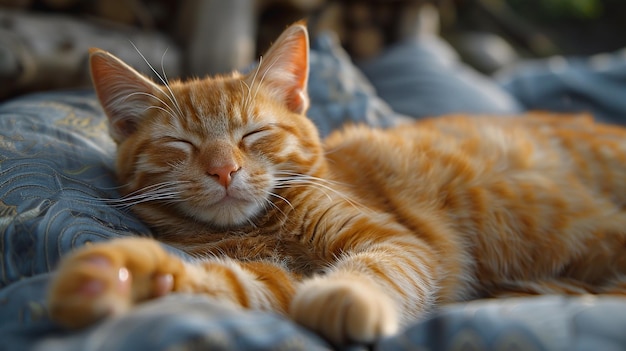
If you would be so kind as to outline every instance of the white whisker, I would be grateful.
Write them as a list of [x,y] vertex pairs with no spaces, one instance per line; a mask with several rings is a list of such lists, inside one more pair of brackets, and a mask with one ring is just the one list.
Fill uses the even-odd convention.
[[248,99],[244,97],[245,93],[244,86],[247,88],[248,92],[250,91],[250,87],[249,86],[245,81],[241,80],[242,95],[243,99],[241,107],[242,113],[244,112],[242,111],[247,111],[249,114],[249,103]]
[[[343,185],[339,182],[337,182],[299,173],[283,171],[284,172],[278,172],[275,179],[277,183],[274,188],[277,189],[282,189],[296,187],[312,187],[312,188],[322,192],[329,200],[333,200],[330,194],[334,194],[348,203],[352,206],[360,211],[367,209],[364,205],[357,203],[344,193],[333,187],[334,186]],[[280,175],[286,175],[284,177]]]
[[263,58],[262,55],[259,59],[259,62],[257,66],[250,85],[248,90],[247,101],[251,101],[251,92],[254,87],[254,86],[258,73],[263,62]]
[[135,92],[126,96],[124,99],[126,99],[136,95],[144,95],[155,99],[168,108],[167,112],[171,115],[169,116],[173,116],[176,114],[175,113],[168,104],[158,97],[152,94],[144,92]]
[[285,175],[299,178],[300,179],[307,179],[321,182],[332,185],[341,186],[351,186],[351,184],[344,183],[336,181],[326,179],[313,176],[295,172],[284,171],[280,171],[276,173],[278,174],[276,175]]
[[[275,193],[269,191],[265,191],[265,193],[269,195],[277,198],[283,201],[293,210],[295,210],[295,209],[291,203],[290,201],[289,201],[285,198]],[[273,205],[284,215],[286,214],[280,210],[275,204],[268,199],[269,202]]]
[[309,186],[315,188],[323,193],[326,198],[330,201],[332,201],[332,197],[330,195],[325,189],[321,188],[316,188],[316,186],[319,185],[312,182],[302,182],[298,183],[288,182],[284,182],[284,184],[278,185],[274,187],[277,189],[287,189],[297,187],[305,187]]
[[[178,108],[180,112],[180,108],[177,103],[173,93],[167,82],[154,68],[140,51],[135,44],[131,41],[130,42],[131,44],[135,49],[140,56],[148,66],[151,70],[159,79],[167,89],[169,92],[169,94],[166,94],[163,90],[159,88],[164,95],[167,96],[171,103],[178,107]],[[182,112],[180,117],[181,117],[185,114],[182,114]]]
[[[261,85],[265,78],[267,74],[277,62],[278,61],[278,57],[271,62],[269,67],[266,69],[261,78],[259,81],[252,99],[256,99],[256,97],[260,89]],[[259,63],[259,68],[261,64],[262,63]],[[256,78],[256,73],[255,76]]]
[[175,116],[169,111],[164,108],[163,108],[159,106],[150,106],[145,109],[144,108],[144,112],[151,109],[157,109],[162,111],[168,114],[173,118],[175,118]]
[[165,71],[164,68],[164,58],[169,48],[166,48],[166,49],[163,54],[161,60],[161,71],[163,75],[165,81],[165,85],[170,93],[171,97],[174,101],[173,102],[177,110],[181,117],[185,115],[184,114],[177,100],[170,87],[169,81]]
[[151,191],[164,188],[170,186],[174,186],[182,184],[189,183],[189,181],[168,181],[170,182],[165,182],[152,184],[136,190],[130,193],[125,195],[126,196],[130,196],[141,193],[149,191]]
[[184,192],[173,188],[184,183],[189,183],[185,181],[175,181],[171,182],[164,182],[151,185],[142,188],[125,195],[118,199],[103,199],[104,202],[116,207],[129,208],[138,204],[153,201],[157,201],[171,203],[186,201],[178,196]]

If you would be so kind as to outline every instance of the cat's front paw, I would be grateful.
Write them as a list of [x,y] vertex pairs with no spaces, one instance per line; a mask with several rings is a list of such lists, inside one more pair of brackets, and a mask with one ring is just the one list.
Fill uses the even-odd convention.
[[55,321],[69,328],[77,328],[89,325],[105,317],[124,313],[137,302],[167,294],[175,288],[176,280],[183,268],[182,261],[169,255],[155,240],[146,238],[127,238],[113,240],[109,242],[91,245],[80,249],[63,258],[56,275],[52,279],[48,294],[48,305],[51,317]]
[[304,282],[299,288],[291,303],[290,314],[295,321],[321,334],[335,344],[358,343],[370,343],[382,337],[394,334],[398,328],[398,321],[396,308],[392,300],[371,283],[360,278],[348,277],[341,278],[330,278],[320,277]]

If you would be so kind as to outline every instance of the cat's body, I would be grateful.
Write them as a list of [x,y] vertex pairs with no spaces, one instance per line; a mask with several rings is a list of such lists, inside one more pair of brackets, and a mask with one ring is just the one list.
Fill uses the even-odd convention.
[[439,304],[473,298],[513,294],[626,292],[626,254],[626,129],[598,125],[586,116],[531,115],[517,118],[453,116],[426,120],[384,131],[355,126],[333,134],[322,145],[311,122],[306,119],[307,39],[304,27],[295,24],[282,35],[255,72],[158,87],[110,55],[100,51],[92,53],[92,72],[98,95],[111,122],[111,135],[119,143],[117,171],[127,199],[135,202],[134,211],[154,229],[156,237],[201,259],[189,264],[166,252],[152,239],[123,239],[88,247],[67,258],[51,288],[50,303],[53,317],[69,326],[84,326],[110,314],[121,313],[137,302],[175,291],[203,293],[249,308],[270,309],[284,313],[335,342],[367,342],[396,331],[398,325],[425,316]]

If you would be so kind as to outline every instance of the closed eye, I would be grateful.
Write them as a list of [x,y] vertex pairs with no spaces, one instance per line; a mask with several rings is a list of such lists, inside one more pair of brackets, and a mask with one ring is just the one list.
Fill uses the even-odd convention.
[[249,145],[255,142],[269,133],[271,129],[268,125],[267,127],[262,127],[251,131],[247,133],[242,136],[242,142],[243,142]]
[[190,142],[186,140],[180,139],[170,138],[166,138],[163,142],[164,147],[165,146],[170,147],[182,150],[186,152],[190,152],[194,150],[195,146]]
[[270,129],[267,127],[263,127],[265,128],[260,128],[247,133],[243,135],[242,139],[245,139],[256,135],[267,131]]

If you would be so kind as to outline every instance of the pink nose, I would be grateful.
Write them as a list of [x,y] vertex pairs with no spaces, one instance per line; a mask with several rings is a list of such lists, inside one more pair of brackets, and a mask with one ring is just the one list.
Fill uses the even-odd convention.
[[222,186],[227,187],[229,186],[232,180],[232,175],[240,169],[240,166],[236,164],[229,164],[225,165],[218,166],[207,168],[207,174],[213,177],[217,178],[217,180]]

